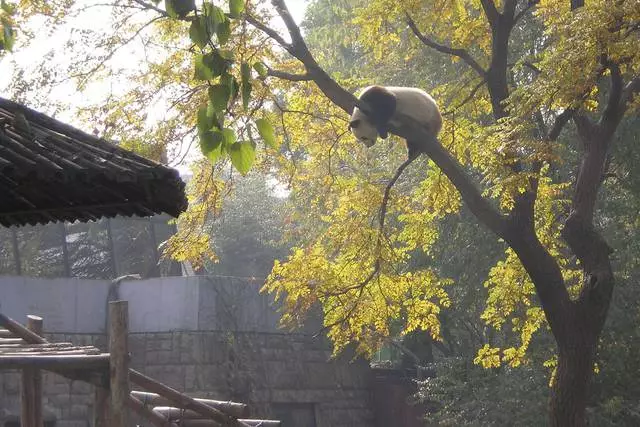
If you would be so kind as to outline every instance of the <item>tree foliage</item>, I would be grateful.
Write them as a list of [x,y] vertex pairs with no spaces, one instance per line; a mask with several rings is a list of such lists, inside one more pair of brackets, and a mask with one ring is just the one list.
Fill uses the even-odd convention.
[[[219,3],[170,0],[161,5],[135,0],[114,3],[110,10],[115,27],[99,38],[97,30],[87,29],[68,47],[79,50],[68,71],[83,89],[93,79],[116,74],[134,84],[86,113],[100,124],[105,137],[119,137],[124,145],[146,149],[160,158],[168,151],[184,152],[178,145],[197,141],[206,160],[199,160],[192,186],[191,206],[167,251],[177,258],[205,261],[214,257],[206,227],[220,208],[228,164],[244,175],[251,167],[272,173],[289,186],[297,244],[287,259],[276,263],[264,289],[282,298],[285,324],[297,325],[314,305],[322,305],[326,330],[338,351],[355,341],[361,354],[371,354],[390,338],[423,329],[435,340],[443,340],[442,314],[450,305],[457,286],[436,252],[448,243],[447,223],[471,216],[490,231],[488,246],[502,254],[484,261],[486,301],[480,317],[503,338],[481,341],[474,361],[485,367],[517,367],[530,362],[528,350],[537,331],[548,326],[557,344],[557,372],[551,420],[557,425],[582,425],[587,381],[595,361],[596,347],[609,308],[614,282],[609,246],[601,230],[612,214],[596,201],[610,171],[617,163],[613,147],[628,146],[630,139],[615,138],[624,118],[637,112],[640,87],[639,8],[634,1],[576,0],[458,0],[313,2],[306,28],[311,34],[303,34],[282,0]],[[391,130],[400,137],[423,141],[424,156],[411,164],[398,182],[389,179],[400,164],[404,153],[398,137],[367,152],[347,134],[347,115],[357,102],[353,91],[370,83],[425,87],[438,98],[446,120],[437,141],[405,117],[405,125]],[[130,74],[117,70],[115,59],[123,47],[140,38],[146,59]],[[256,138],[264,141],[264,150],[255,152]],[[13,89],[25,89],[22,78]]]

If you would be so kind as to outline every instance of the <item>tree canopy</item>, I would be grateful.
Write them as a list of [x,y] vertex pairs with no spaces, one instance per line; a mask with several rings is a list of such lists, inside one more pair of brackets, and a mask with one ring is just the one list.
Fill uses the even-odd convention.
[[[62,71],[51,50],[31,77],[21,69],[10,87],[20,99],[43,100],[42,89],[72,80],[83,90],[100,81],[112,84],[103,101],[82,112],[100,134],[159,159],[186,155],[188,145],[198,144],[202,153],[194,165],[189,211],[180,220],[180,231],[167,245],[168,255],[201,263],[213,258],[210,229],[236,173],[246,174],[251,168],[288,185],[295,245],[287,259],[276,262],[264,288],[282,300],[284,324],[296,326],[313,306],[322,306],[325,329],[337,351],[354,342],[361,353],[369,356],[389,340],[421,329],[437,341],[445,340],[441,314],[450,309],[459,286],[484,286],[486,301],[479,317],[501,337],[481,341],[474,362],[484,367],[517,367],[530,362],[529,347],[538,330],[549,328],[557,344],[557,355],[546,363],[555,370],[551,417],[553,425],[583,425],[587,388],[614,285],[611,252],[624,238],[602,234],[610,222],[620,218],[614,207],[618,193],[617,168],[631,170],[632,137],[624,132],[625,118],[637,114],[640,85],[640,8],[636,1],[526,0],[312,1],[304,27],[298,26],[283,0],[213,2],[124,0],[83,5],[60,1],[45,7],[25,0],[18,9],[17,23],[38,12],[52,27],[94,9],[110,12],[110,27],[73,30],[65,47],[69,60]],[[405,116],[391,141],[367,151],[347,133],[348,114],[357,103],[356,90],[372,83],[424,87],[439,101],[446,123],[437,139]],[[457,221],[472,222],[488,230],[481,250],[468,253],[487,275],[470,277],[453,273],[440,254],[453,244]],[[422,141],[423,157],[407,163],[400,138]],[[38,35],[19,32],[20,43]]]

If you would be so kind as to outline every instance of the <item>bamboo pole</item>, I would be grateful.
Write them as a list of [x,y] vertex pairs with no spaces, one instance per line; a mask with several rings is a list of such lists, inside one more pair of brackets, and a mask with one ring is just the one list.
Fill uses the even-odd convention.
[[[153,409],[153,411],[171,421],[180,421],[180,426],[217,426],[220,424],[193,411],[174,407],[158,406]],[[249,426],[259,425],[262,426],[279,426],[281,421],[271,420],[240,419],[242,420],[239,420]]]
[[93,370],[105,368],[109,365],[109,353],[95,355],[77,354],[50,355],[48,354],[18,354],[0,355],[0,368],[5,369],[21,369],[27,367],[32,367],[41,369],[52,370],[82,369]]
[[131,381],[137,385],[152,392],[160,394],[173,402],[178,406],[182,408],[191,409],[196,412],[212,419],[225,426],[248,427],[245,423],[240,422],[235,418],[224,413],[215,408],[208,406],[189,397],[168,386],[150,378],[135,370],[131,369],[130,374]]
[[[0,325],[8,330],[13,334],[31,344],[46,344],[51,345],[55,343],[50,343],[44,338],[39,335],[32,332],[19,323],[0,312]],[[98,377],[93,372],[89,372],[57,370],[55,368],[51,370],[60,375],[75,381],[76,380],[84,381],[99,386],[104,386],[104,382],[101,375]]]
[[38,344],[47,343],[47,341],[39,335],[31,331],[12,319],[0,313],[0,326],[2,326],[14,334],[28,342],[34,344]]
[[7,329],[3,328],[0,328],[0,338],[15,338],[16,336],[16,335]]
[[129,376],[128,327],[128,305],[127,301],[114,301],[109,303],[109,315],[110,319],[109,340],[110,366],[111,415],[111,420],[110,427],[128,427],[128,409],[127,402],[129,398],[130,389],[129,384]]
[[[217,409],[229,415],[241,418],[248,416],[248,406],[245,404],[236,402],[197,398],[192,399],[196,401]],[[177,403],[156,393],[152,393],[139,391],[132,391],[131,395],[142,401],[145,405],[154,406],[176,406]]]
[[[42,375],[39,369],[29,366],[22,369],[21,406],[21,417],[22,427],[43,427],[42,406]],[[43,318],[33,315],[27,315],[27,328],[34,333],[40,336],[43,331]]]
[[[180,421],[180,427],[218,427],[221,425],[213,421],[209,420],[195,419],[185,419]],[[242,419],[238,420],[244,423],[250,427],[280,427],[282,422],[275,420],[269,420],[247,419]]]

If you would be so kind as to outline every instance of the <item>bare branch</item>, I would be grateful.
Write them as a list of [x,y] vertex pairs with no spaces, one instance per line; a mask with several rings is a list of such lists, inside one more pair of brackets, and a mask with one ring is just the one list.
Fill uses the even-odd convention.
[[397,169],[394,177],[390,180],[385,189],[381,206],[380,211],[379,219],[379,223],[378,248],[380,247],[383,233],[388,201],[390,194],[392,188],[403,172],[406,167],[410,164],[418,157],[419,153],[415,153],[417,154],[409,156],[407,160],[400,165]]
[[253,16],[247,14],[245,17],[246,21],[252,25],[266,34],[288,52],[294,56],[293,50],[293,46],[286,41],[278,32],[270,28],[266,25],[261,22]]
[[298,49],[302,49],[307,50],[306,44],[302,36],[299,28],[295,22],[288,9],[288,8],[283,0],[272,0],[271,2],[278,14],[282,19],[286,26],[292,40],[292,44]]
[[436,42],[429,38],[420,31],[412,17],[407,12],[406,17],[406,21],[412,31],[421,42],[427,46],[439,52],[447,54],[461,58],[463,60],[471,67],[484,79],[486,75],[486,72],[474,58],[464,49],[456,49]]

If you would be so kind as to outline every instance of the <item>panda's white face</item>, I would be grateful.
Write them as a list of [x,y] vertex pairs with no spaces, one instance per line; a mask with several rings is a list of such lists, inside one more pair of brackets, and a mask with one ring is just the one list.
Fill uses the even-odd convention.
[[357,139],[362,142],[368,147],[372,146],[377,142],[378,132],[374,125],[368,121],[367,117],[356,107],[353,112],[349,126],[352,132]]

